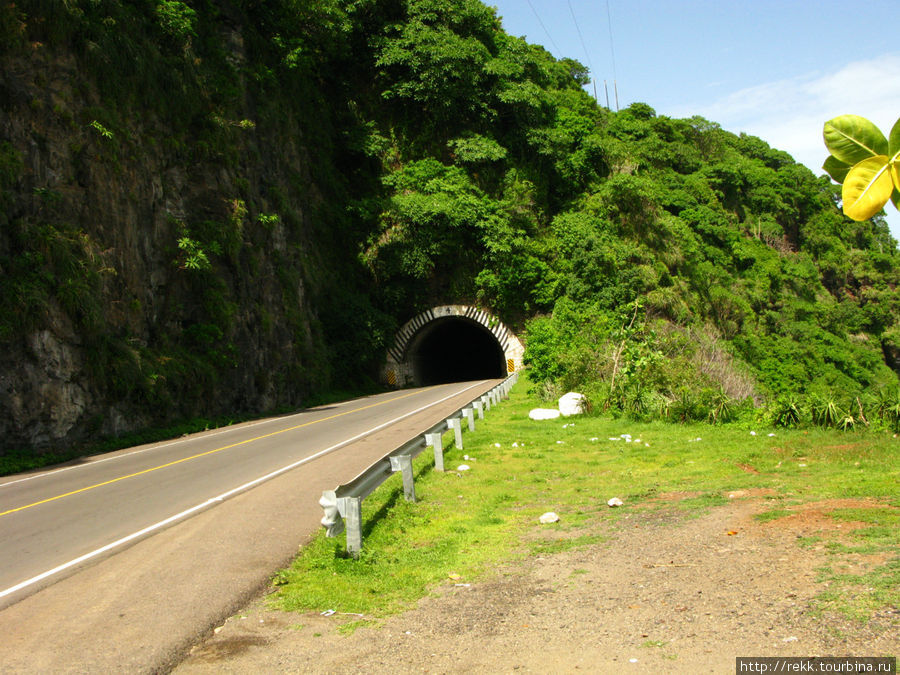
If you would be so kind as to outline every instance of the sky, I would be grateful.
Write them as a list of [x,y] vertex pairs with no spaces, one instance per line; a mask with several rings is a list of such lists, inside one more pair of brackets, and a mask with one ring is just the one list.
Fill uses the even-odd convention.
[[[648,103],[658,114],[679,118],[701,116],[734,133],[744,132],[760,137],[773,147],[787,152],[818,175],[828,154],[821,137],[824,122],[840,114],[857,114],[872,120],[887,136],[900,114],[900,52],[894,28],[900,11],[898,0],[869,0],[853,2],[830,0],[483,0],[496,8],[507,32],[543,46],[555,56],[574,58],[591,69],[592,83],[585,88],[603,104],[622,109],[634,102]],[[900,242],[900,213],[889,203],[885,211],[893,237]]]

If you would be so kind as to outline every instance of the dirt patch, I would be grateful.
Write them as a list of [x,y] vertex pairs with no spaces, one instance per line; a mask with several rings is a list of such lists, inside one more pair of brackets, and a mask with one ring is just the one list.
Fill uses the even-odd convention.
[[778,492],[772,488],[752,488],[748,489],[734,490],[724,492],[723,494],[726,498],[731,499],[756,498],[774,495]]
[[[765,508],[759,499],[735,499],[698,517],[672,507],[672,519],[656,519],[653,512],[625,507],[614,525],[605,527],[608,541],[567,552],[535,557],[501,568],[491,578],[474,583],[464,579],[440,588],[411,610],[346,635],[338,632],[339,625],[360,617],[272,612],[262,600],[228,621],[218,633],[196,648],[175,673],[310,672],[348,673],[591,672],[734,672],[735,656],[885,655],[900,652],[900,612],[886,607],[865,627],[836,616],[811,616],[812,599],[822,589],[814,571],[827,560],[826,552],[797,546],[794,522],[759,522],[752,517]],[[246,638],[241,650],[216,650],[217,643]]]
[[832,499],[806,503],[787,508],[787,514],[759,524],[761,529],[769,535],[780,532],[795,536],[830,535],[842,535],[867,526],[870,523],[833,518],[828,514],[841,509],[850,509],[895,508],[873,499]]
[[193,656],[201,661],[210,662],[216,662],[233,658],[244,653],[252,647],[261,647],[269,644],[269,640],[262,635],[246,634],[240,634],[226,636],[219,640],[211,640],[194,649]]
[[811,509],[805,509],[761,524],[762,529],[769,531],[778,530],[794,533],[798,536],[808,536],[814,533],[836,533],[849,532],[867,525],[867,523],[854,521],[840,521],[830,517],[826,511]]
[[661,502],[676,502],[702,496],[704,493],[700,491],[675,491],[671,492],[663,492],[643,501],[642,504],[657,504]]

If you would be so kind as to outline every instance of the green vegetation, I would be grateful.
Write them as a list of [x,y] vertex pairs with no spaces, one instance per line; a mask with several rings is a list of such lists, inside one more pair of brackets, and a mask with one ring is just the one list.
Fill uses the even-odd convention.
[[[450,469],[464,462],[471,471],[433,473],[433,460],[422,454],[417,461],[416,504],[404,502],[399,480],[389,481],[363,502],[364,544],[359,561],[345,556],[343,538],[327,539],[322,531],[302,552],[291,568],[276,575],[276,605],[289,610],[326,610],[362,614],[370,621],[407,608],[436,585],[471,582],[495,573],[501,564],[535,554],[546,555],[614,540],[618,521],[627,512],[671,509],[680,514],[671,524],[724,504],[735,491],[763,490],[770,508],[757,518],[772,525],[813,501],[858,498],[860,507],[827,510],[827,517],[862,525],[844,539],[828,539],[829,568],[820,572],[833,582],[820,600],[820,610],[837,610],[861,619],[900,602],[900,543],[897,525],[900,509],[896,487],[900,474],[897,445],[889,434],[871,432],[854,436],[851,444],[839,431],[818,429],[808,431],[759,429],[755,436],[735,426],[668,425],[660,422],[641,423],[586,416],[536,424],[526,416],[537,402],[523,381],[465,440],[465,454],[445,442],[445,465]],[[880,558],[881,562],[863,575],[840,572],[857,552]],[[538,524],[538,517],[547,510],[557,512],[562,519],[550,528]],[[619,509],[607,508],[606,498],[620,496],[626,505]]]
[[[838,195],[824,176],[819,178],[755,137],[732,134],[701,118],[672,120],[639,103],[617,114],[596,105],[584,92],[585,68],[501,32],[493,15],[477,2],[452,2],[440,13],[430,2],[407,2],[406,22],[392,25],[375,45],[376,71],[387,105],[372,113],[384,188],[377,225],[361,256],[376,278],[383,306],[409,306],[407,316],[440,295],[487,304],[511,324],[524,328],[527,360],[548,399],[573,388],[586,393],[595,408],[642,419],[724,422],[761,417],[784,426],[821,424],[849,429],[872,425],[896,429],[900,421],[882,402],[898,398],[898,250],[880,216],[859,225],[840,216]],[[817,410],[824,399],[834,406],[821,422]]]
[[[0,143],[0,342],[12,365],[33,359],[26,345],[34,331],[47,330],[86,359],[78,381],[94,403],[65,441],[108,433],[110,408],[149,426],[299,404],[335,388],[371,387],[397,327],[426,307],[451,302],[484,306],[525,337],[536,390],[550,399],[568,388],[585,392],[594,409],[643,420],[749,422],[900,430],[900,253],[876,207],[859,223],[842,215],[837,187],[754,136],[732,134],[708,119],[672,119],[639,102],[617,113],[600,106],[582,89],[590,77],[585,67],[504,32],[493,9],[478,0],[286,0],[218,6],[190,1],[58,3],[30,0],[0,6],[0,60],[36,64],[34,86],[2,92],[6,115],[28,121]],[[857,155],[829,145],[836,162],[857,162]],[[883,145],[893,150],[897,126]]]

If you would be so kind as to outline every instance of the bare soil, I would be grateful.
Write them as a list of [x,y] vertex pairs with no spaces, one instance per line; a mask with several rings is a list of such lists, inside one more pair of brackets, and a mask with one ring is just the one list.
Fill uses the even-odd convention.
[[[281,612],[270,609],[263,597],[229,620],[195,649],[175,671],[180,675],[208,673],[538,673],[593,672],[734,673],[736,656],[896,656],[900,651],[900,608],[884,608],[865,626],[835,614],[813,612],[814,598],[828,583],[818,580],[817,569],[829,562],[825,542],[845,536],[858,524],[837,521],[825,515],[833,508],[875,506],[867,500],[839,500],[796,506],[792,515],[762,523],[752,516],[765,508],[760,492],[728,492],[729,503],[696,516],[673,505],[688,494],[661,495],[651,506],[625,507],[616,524],[596,526],[605,537],[604,543],[512,563],[483,580],[450,579],[411,610],[345,634],[339,626],[361,618],[353,615]],[[885,561],[877,556],[850,558],[854,572],[862,572]],[[551,540],[569,536],[560,524],[546,526],[536,535]],[[823,539],[814,547],[800,547],[797,538],[815,535]]]

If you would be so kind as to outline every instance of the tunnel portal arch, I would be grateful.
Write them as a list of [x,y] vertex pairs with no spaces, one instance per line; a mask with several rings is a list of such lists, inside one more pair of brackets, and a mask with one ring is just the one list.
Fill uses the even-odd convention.
[[518,337],[490,313],[472,306],[460,305],[443,305],[426,310],[407,322],[397,333],[394,344],[388,351],[383,374],[385,382],[391,386],[423,386],[447,382],[502,377],[521,368],[524,349]]

